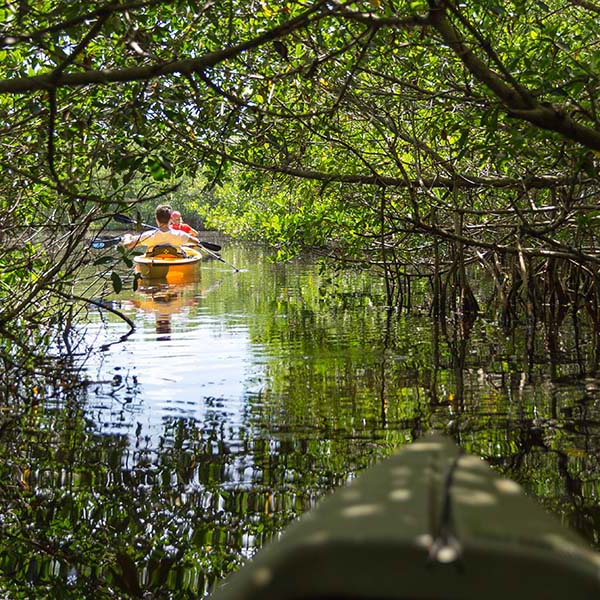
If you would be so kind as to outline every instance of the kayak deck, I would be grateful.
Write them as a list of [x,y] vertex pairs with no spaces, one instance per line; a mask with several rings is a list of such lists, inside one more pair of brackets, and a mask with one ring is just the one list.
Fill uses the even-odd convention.
[[224,582],[212,596],[213,600],[316,599],[413,599],[600,598],[600,558],[574,533],[566,529],[533,500],[525,496],[519,485],[496,474],[480,458],[462,454],[454,442],[438,435],[429,435],[419,441],[403,448],[399,453],[368,469],[348,486],[337,491],[290,526],[278,541],[268,544],[244,567]]

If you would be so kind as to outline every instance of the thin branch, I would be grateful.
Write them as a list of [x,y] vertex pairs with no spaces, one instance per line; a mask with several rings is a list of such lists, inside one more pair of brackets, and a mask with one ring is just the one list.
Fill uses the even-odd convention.
[[586,0],[570,0],[571,4],[581,7],[596,13],[600,14],[600,6],[590,1]]
[[129,337],[134,332],[136,327],[134,322],[126,315],[120,311],[112,307],[105,303],[86,297],[75,295],[69,295],[56,291],[57,294],[67,300],[72,301],[74,300],[86,303],[107,311],[121,318],[130,328],[128,332],[120,336],[119,340],[123,341]]
[[[205,151],[221,156],[235,163],[264,171],[330,183],[342,183],[372,185],[382,185],[399,188],[413,187],[451,189],[455,186],[462,189],[482,189],[486,188],[503,189],[542,189],[553,188],[567,185],[573,182],[573,176],[531,176],[523,178],[501,177],[485,177],[457,174],[454,178],[434,176],[406,180],[401,177],[394,177],[383,175],[368,175],[336,173],[329,173],[307,169],[299,169],[279,164],[263,164],[247,160],[238,155],[221,151],[214,147],[202,146]],[[593,181],[575,179],[576,183],[584,184]]]
[[69,65],[73,63],[77,57],[82,53],[89,44],[99,33],[106,22],[110,17],[112,13],[105,13],[100,15],[98,19],[88,32],[69,56],[65,60],[65,61],[54,70],[54,76],[59,77]]
[[54,33],[63,32],[79,25],[102,17],[111,15],[120,12],[127,12],[162,4],[168,4],[170,0],[146,0],[138,2],[107,4],[87,13],[82,14],[70,19],[27,34],[10,33],[10,37],[16,39],[12,45],[21,41],[26,41],[42,39],[47,33]]

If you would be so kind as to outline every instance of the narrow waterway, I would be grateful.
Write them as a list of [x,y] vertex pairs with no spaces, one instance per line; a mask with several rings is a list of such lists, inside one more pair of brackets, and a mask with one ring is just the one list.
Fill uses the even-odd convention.
[[[13,556],[4,557],[4,572],[13,565],[32,587],[101,596],[109,588],[155,597],[198,598],[287,523],[366,466],[435,426],[447,432],[468,450],[486,457],[499,470],[518,480],[563,521],[578,529],[595,547],[600,547],[600,380],[588,372],[595,359],[584,326],[568,318],[557,333],[539,323],[508,332],[481,317],[469,332],[459,325],[436,325],[415,295],[413,311],[399,314],[385,310],[382,285],[365,273],[327,274],[309,260],[275,265],[263,248],[229,245],[222,256],[240,268],[240,273],[215,260],[203,263],[196,281],[179,285],[156,284],[109,295],[102,300],[127,315],[137,328],[121,341],[129,326],[107,310],[93,310],[79,347],[96,347],[81,369],[88,383],[78,392],[37,410],[18,431],[4,431],[4,470],[13,478],[16,471],[31,495],[28,516],[65,551],[39,554],[34,565],[18,566],[25,551],[16,546]],[[124,273],[126,287],[131,285],[130,274]]]

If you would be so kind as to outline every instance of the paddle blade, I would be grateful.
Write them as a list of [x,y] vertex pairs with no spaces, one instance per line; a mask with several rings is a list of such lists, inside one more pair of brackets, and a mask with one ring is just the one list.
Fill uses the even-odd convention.
[[119,236],[120,237],[104,238],[95,238],[91,240],[89,244],[90,248],[97,249],[103,249],[114,246],[118,245],[123,239]]
[[124,224],[136,224],[136,220],[126,215],[118,213],[117,213],[113,215],[113,219],[118,222]]
[[222,246],[212,243],[201,241],[199,243],[200,246],[209,250],[217,252],[221,250]]
[[134,218],[128,216],[120,213],[113,214],[113,219],[118,222],[122,224],[130,225],[134,225],[137,230],[144,228],[155,230],[159,229],[152,225],[140,222]]

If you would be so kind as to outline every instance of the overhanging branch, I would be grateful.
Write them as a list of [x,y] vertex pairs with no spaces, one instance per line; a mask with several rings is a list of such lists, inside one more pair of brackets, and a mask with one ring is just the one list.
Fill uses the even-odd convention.
[[448,177],[434,176],[408,179],[377,174],[357,174],[329,173],[307,169],[294,168],[284,165],[270,164],[266,165],[244,159],[239,156],[221,151],[213,147],[202,147],[206,152],[218,155],[240,165],[263,171],[329,183],[341,183],[384,186],[397,188],[458,189],[482,189],[486,188],[499,189],[545,189],[576,184],[590,184],[593,180],[581,180],[577,177],[561,175],[531,176],[521,178],[501,177],[487,177],[464,175],[458,174],[454,177]]
[[446,13],[445,2],[431,0],[430,21],[432,25],[438,32],[447,46],[453,51],[469,72],[501,101],[510,115],[528,122],[540,128],[561,134],[564,138],[574,141],[590,149],[600,151],[600,130],[585,126],[574,120],[563,107],[538,102],[534,95],[522,85],[510,85],[473,52],[459,31],[449,20]]
[[326,0],[322,0],[297,17],[269,30],[261,35],[240,44],[205,54],[201,57],[113,70],[94,70],[71,73],[59,73],[51,72],[31,77],[0,80],[0,94],[19,94],[53,88],[70,87],[149,80],[169,75],[187,75],[200,72],[281,37],[324,17],[330,13]]

